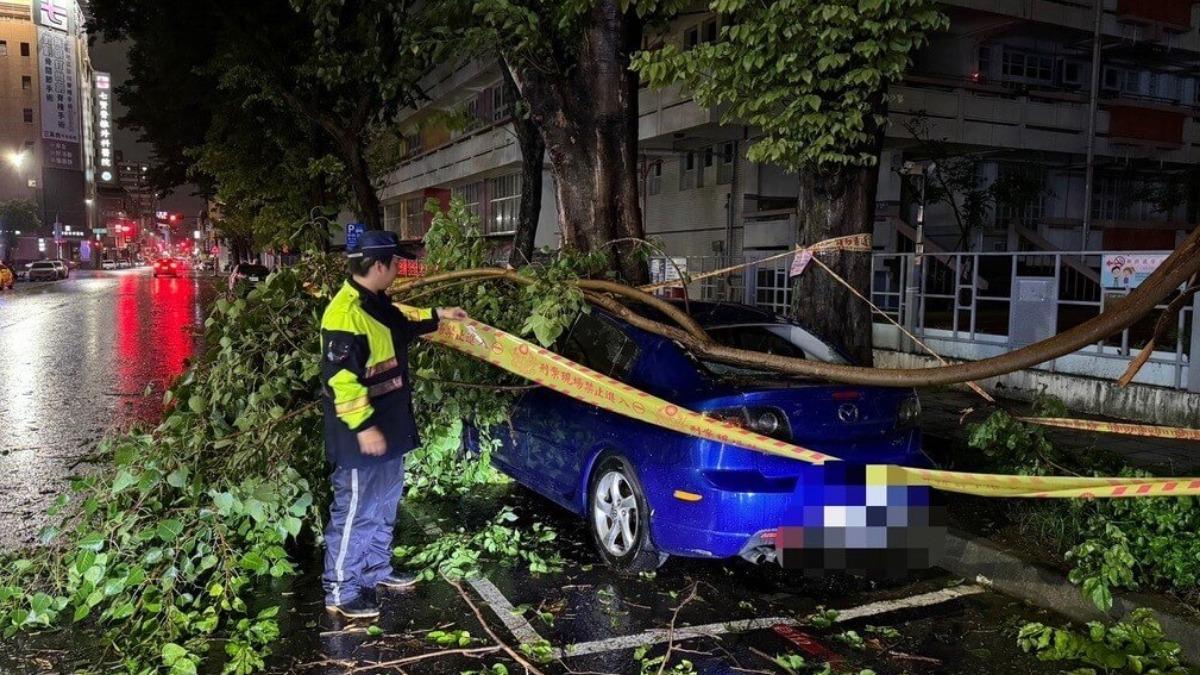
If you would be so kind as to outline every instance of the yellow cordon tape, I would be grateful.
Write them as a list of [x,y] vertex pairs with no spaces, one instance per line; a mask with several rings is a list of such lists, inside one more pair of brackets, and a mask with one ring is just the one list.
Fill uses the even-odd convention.
[[[640,286],[639,291],[652,292],[675,286],[683,286],[706,279],[727,274],[742,269],[757,266],[761,264],[795,255],[798,259],[793,263],[790,277],[802,272],[808,261],[805,257],[817,253],[845,251],[870,253],[872,249],[872,234],[856,234],[824,240],[808,246],[798,246],[794,249],[744,263],[681,278]],[[795,271],[796,266],[800,268],[799,272]]]
[[[615,380],[503,331],[473,320],[441,320],[439,330],[424,338],[456,349],[573,398],[634,419],[681,433],[819,465],[839,458],[768,437],[681,407]],[[872,465],[867,467],[867,482],[872,485],[921,485],[957,493],[997,497],[1075,498],[1106,498],[1152,496],[1200,496],[1200,478],[1113,478],[1017,476],[955,472],[886,465]],[[418,309],[397,303],[398,307],[408,315],[416,316]]]
[[1034,424],[1076,430],[1119,434],[1150,438],[1156,438],[1177,440],[1200,441],[1200,430],[1196,429],[1139,424],[1106,422],[1065,418],[1017,417],[1019,421]]

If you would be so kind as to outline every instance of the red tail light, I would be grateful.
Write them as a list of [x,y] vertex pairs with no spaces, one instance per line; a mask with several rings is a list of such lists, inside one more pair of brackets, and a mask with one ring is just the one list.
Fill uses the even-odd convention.
[[834,400],[841,401],[857,400],[862,398],[862,392],[857,390],[841,390],[833,392],[832,397]]

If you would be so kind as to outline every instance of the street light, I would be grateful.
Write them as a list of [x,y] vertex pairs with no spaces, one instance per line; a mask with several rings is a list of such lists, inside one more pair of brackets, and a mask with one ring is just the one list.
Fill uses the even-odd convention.
[[26,153],[22,151],[14,151],[9,154],[8,158],[10,162],[15,168],[20,169],[23,167],[26,157]]

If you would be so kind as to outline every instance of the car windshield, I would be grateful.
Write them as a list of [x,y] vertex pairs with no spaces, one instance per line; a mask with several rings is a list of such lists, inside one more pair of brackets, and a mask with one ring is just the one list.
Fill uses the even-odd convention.
[[[713,327],[706,330],[718,344],[739,349],[786,357],[841,364],[847,362],[836,351],[799,327],[786,324],[759,324],[735,326]],[[701,358],[700,364],[712,374],[719,377],[761,376],[768,377],[781,377],[777,371],[759,368],[722,363]]]
[[32,266],[33,269],[52,269],[56,266],[52,263],[46,262],[42,263],[40,262],[38,263],[34,263]]

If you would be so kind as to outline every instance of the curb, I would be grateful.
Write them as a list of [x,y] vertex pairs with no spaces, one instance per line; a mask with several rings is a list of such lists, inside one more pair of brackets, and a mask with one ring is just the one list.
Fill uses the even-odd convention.
[[1185,616],[1159,597],[1136,593],[1114,593],[1113,609],[1106,615],[1080,593],[1079,588],[1069,582],[1064,574],[1041,564],[1025,560],[1002,549],[989,540],[951,529],[947,534],[945,555],[936,565],[956,575],[1043,608],[1055,611],[1075,621],[1112,620],[1123,616],[1138,607],[1151,607],[1169,639],[1180,644],[1183,658],[1190,663],[1200,663],[1200,620]]

